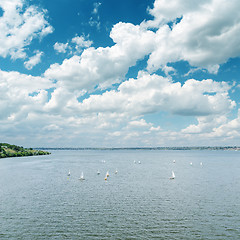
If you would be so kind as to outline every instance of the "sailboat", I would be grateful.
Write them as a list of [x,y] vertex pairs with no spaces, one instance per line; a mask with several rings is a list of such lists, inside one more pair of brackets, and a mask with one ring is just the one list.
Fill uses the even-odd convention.
[[108,177],[107,175],[107,173],[104,179],[106,182]]
[[83,173],[82,171],[80,178],[78,179],[81,180],[85,180]]
[[173,179],[175,179],[175,174],[172,170],[172,176],[170,177],[171,181]]
[[100,171],[98,169],[97,174],[98,175],[100,175]]
[[69,169],[68,176],[70,176],[70,171]]
[[106,176],[107,177],[109,177],[109,171],[107,171]]
[[118,172],[117,168],[115,171],[115,174],[119,173]]

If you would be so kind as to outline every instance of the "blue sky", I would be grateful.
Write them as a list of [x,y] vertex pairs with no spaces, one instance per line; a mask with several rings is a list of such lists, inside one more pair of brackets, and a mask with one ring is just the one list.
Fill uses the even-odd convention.
[[240,35],[240,3],[236,0],[230,2],[225,0],[205,0],[201,1],[185,0],[140,0],[120,1],[104,0],[100,1],[84,0],[1,0],[0,8],[0,141],[30,147],[127,147],[172,146],[212,146],[239,145],[240,131],[239,97]]

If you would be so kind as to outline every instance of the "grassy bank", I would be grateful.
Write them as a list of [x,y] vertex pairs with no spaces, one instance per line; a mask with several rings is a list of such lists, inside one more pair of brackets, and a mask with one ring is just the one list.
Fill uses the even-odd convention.
[[31,148],[29,148],[29,149],[14,145],[13,145],[6,143],[0,143],[0,158],[13,157],[33,156],[38,155],[46,155],[50,154],[49,152],[40,150],[35,150]]

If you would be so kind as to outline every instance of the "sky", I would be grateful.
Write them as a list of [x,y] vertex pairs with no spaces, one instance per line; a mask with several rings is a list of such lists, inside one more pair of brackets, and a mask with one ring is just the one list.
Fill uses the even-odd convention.
[[0,0],[0,141],[27,147],[138,147],[195,146],[239,146],[240,134],[239,85],[240,63],[240,2],[236,0],[124,0],[120,1],[104,0]]

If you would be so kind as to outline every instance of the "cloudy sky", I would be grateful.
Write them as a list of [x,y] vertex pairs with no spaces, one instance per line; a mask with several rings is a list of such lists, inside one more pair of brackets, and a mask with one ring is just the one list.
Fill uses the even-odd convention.
[[27,147],[108,147],[207,146],[239,145],[240,136],[239,85],[240,63],[240,0],[124,0],[120,1],[106,0],[0,0],[0,141]]

